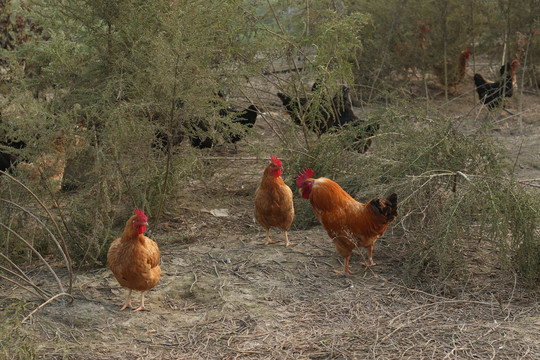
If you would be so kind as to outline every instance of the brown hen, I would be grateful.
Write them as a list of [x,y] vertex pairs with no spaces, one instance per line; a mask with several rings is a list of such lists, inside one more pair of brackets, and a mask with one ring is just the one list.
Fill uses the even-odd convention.
[[147,223],[147,218],[141,210],[136,209],[134,214],[127,222],[123,233],[121,237],[112,242],[107,255],[107,265],[111,270],[121,286],[129,289],[128,296],[121,310],[123,310],[127,307],[132,307],[131,300],[131,294],[133,290],[141,291],[141,305],[134,311],[147,310],[144,304],[144,293],[154,287],[159,281],[161,274],[161,270],[159,266],[160,254],[157,244],[153,241],[144,235]]
[[470,55],[469,49],[466,49],[460,54],[457,62],[450,60],[446,61],[446,83],[445,80],[445,64],[443,59],[434,66],[434,72],[437,77],[442,85],[445,85],[449,88],[455,88],[461,81],[464,77],[466,73],[467,66],[467,62]]
[[287,233],[291,225],[294,218],[294,211],[292,190],[286,185],[281,177],[282,164],[279,158],[272,155],[270,164],[265,168],[262,180],[255,194],[255,210],[254,212],[255,218],[266,230],[266,245],[273,243],[269,235],[270,228],[277,227],[284,231],[285,236],[286,246],[295,245],[289,242]]

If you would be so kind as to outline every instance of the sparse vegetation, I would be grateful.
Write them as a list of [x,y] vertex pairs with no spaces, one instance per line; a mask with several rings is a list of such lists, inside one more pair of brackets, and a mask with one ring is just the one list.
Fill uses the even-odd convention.
[[36,355],[36,349],[34,340],[23,332],[21,328],[22,327],[21,320],[28,310],[29,304],[23,300],[19,299],[2,299],[2,310],[0,313],[0,354],[4,360],[26,360],[35,359]]

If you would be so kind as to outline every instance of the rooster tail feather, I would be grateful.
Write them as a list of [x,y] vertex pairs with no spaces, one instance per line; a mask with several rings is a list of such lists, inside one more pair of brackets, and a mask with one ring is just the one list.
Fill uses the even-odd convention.
[[386,200],[376,199],[370,201],[369,203],[371,206],[373,211],[382,215],[386,219],[388,223],[394,220],[397,216],[397,199],[398,197],[396,193],[392,193]]
[[487,83],[488,83],[482,75],[478,74],[474,74],[474,82],[476,87],[479,87]]
[[398,196],[396,193],[392,193],[386,200],[387,203],[389,203],[389,206],[387,207],[388,211],[386,214],[386,218],[390,221],[394,220],[397,216],[397,209],[398,205],[397,200],[398,200]]
[[391,206],[397,207],[397,201],[398,195],[395,193],[393,193],[387,197],[386,201],[393,205]]

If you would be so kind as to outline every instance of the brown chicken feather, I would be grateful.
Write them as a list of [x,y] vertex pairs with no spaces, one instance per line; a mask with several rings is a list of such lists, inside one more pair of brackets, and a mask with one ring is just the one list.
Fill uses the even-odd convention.
[[132,307],[131,302],[131,294],[132,290],[141,291],[141,306],[134,311],[147,310],[144,306],[144,293],[154,287],[160,279],[161,274],[161,270],[159,266],[160,254],[157,244],[143,234],[147,223],[146,217],[140,210],[136,210],[136,215],[133,215],[127,222],[122,236],[111,243],[107,257],[107,265],[113,273],[115,277],[122,286],[129,289],[128,297],[121,310],[123,310],[127,307]]
[[256,191],[255,196],[255,206],[254,215],[259,224],[265,228],[266,232],[266,245],[273,243],[269,236],[269,232],[270,228],[275,227],[279,228],[285,233],[286,246],[293,245],[289,242],[287,233],[291,226],[294,216],[293,196],[292,191],[284,182],[281,176],[282,165],[280,160],[273,155],[270,163],[265,169],[260,185]]
[[326,178],[312,179],[313,172],[311,169],[307,169],[299,175],[296,183],[301,191],[304,198],[309,199],[316,217],[320,221],[335,244],[338,251],[344,259],[344,274],[351,273],[348,265],[353,249],[357,247],[366,247],[368,252],[368,261],[367,266],[375,265],[372,258],[372,250],[377,239],[384,234],[388,225],[397,217],[397,194],[392,194],[385,200],[375,199],[365,204],[358,202],[347,193],[335,182]]
[[[455,88],[461,81],[464,77],[466,73],[467,66],[467,62],[471,52],[467,49],[462,51],[457,62],[457,63],[449,59],[446,63],[446,84],[448,88],[453,87]],[[445,76],[444,61],[442,60],[434,66],[434,72],[437,77],[442,85],[444,86],[445,82]]]

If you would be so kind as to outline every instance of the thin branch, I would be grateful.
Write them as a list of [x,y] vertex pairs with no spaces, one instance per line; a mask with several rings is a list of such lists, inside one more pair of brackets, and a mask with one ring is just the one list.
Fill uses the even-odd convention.
[[47,267],[54,277],[58,285],[61,292],[65,292],[65,291],[62,284],[60,280],[52,268],[49,264],[37,250],[27,241],[15,231],[9,227],[4,224],[0,222],[0,226],[4,228],[10,232],[29,247],[36,255],[45,265]]
[[72,289],[73,282],[72,263],[67,246],[67,245],[58,225],[49,210],[37,196],[37,195],[32,192],[29,188],[17,179],[5,172],[0,170],[0,174],[6,176],[13,181],[18,184],[26,190],[39,204],[46,212],[53,223],[60,237],[64,251],[68,261],[69,277],[69,293],[71,293]]
[[196,273],[193,270],[192,272],[194,276],[194,280],[189,289],[189,292],[192,293],[192,291],[193,287],[198,280]]
[[177,90],[179,71],[180,55],[177,55],[174,70],[174,83],[172,91],[171,102],[171,107],[169,121],[169,137],[167,147],[167,158],[165,178],[163,182],[161,193],[161,198],[159,204],[157,215],[154,220],[154,224],[158,224],[162,214],[163,206],[165,200],[165,196],[169,180],[171,166],[172,164],[172,157],[173,151],[172,147],[173,127],[173,121],[175,112],[177,105]]
[[0,278],[12,283],[17,286],[31,293],[44,300],[48,298],[46,297],[45,297],[36,292],[31,288],[28,288],[13,280],[9,278],[2,275],[0,275]]
[[19,273],[17,273],[5,267],[0,265],[0,269],[8,273],[17,278],[18,278],[29,285],[41,294],[43,297],[45,299],[51,296],[51,294],[44,290],[40,288],[23,272],[22,271],[19,267],[12,263],[12,261],[3,254],[1,252],[0,255],[2,257],[10,263],[10,265],[14,267]]
[[48,233],[59,250],[63,258],[69,271],[71,272],[71,268],[69,266],[69,262],[67,257],[60,244],[54,235],[44,223],[35,215],[25,208],[11,201],[3,199],[0,200],[15,207],[16,207],[23,211],[29,215],[37,221]]
[[523,97],[524,81],[527,63],[527,61],[529,50],[530,45],[534,32],[530,30],[529,34],[526,47],[525,54],[525,58],[523,62],[521,81],[520,91],[519,106],[519,110],[520,114],[519,119],[519,126],[520,134],[522,137],[523,133],[523,118],[522,113],[523,101]]
[[47,300],[47,301],[40,305],[27,316],[20,322],[23,323],[24,323],[32,316],[45,306],[59,297],[64,296],[69,297],[71,300],[72,303],[74,299],[72,295],[64,292],[62,293],[60,293]]

